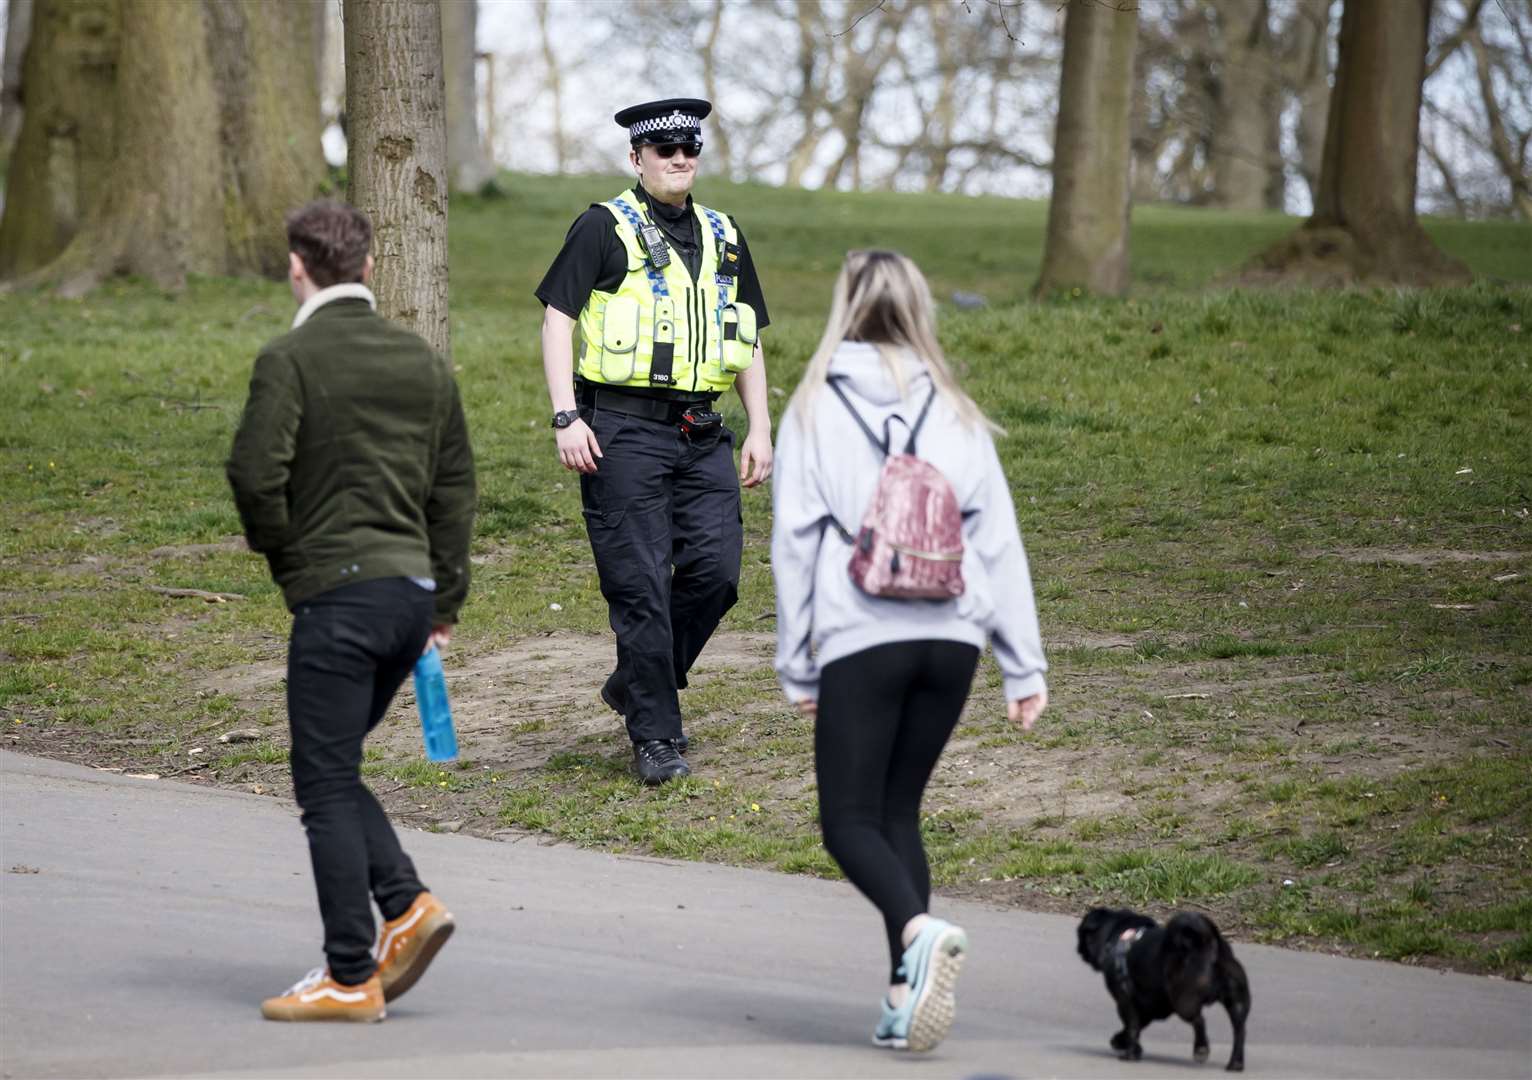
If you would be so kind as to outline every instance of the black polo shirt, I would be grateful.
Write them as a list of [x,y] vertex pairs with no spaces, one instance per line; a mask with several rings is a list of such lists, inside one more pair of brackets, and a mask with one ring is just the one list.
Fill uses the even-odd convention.
[[[604,206],[596,205],[584,211],[570,228],[563,246],[534,294],[543,303],[576,320],[594,291],[615,292],[627,274],[627,251],[617,233],[616,217]],[[653,220],[695,281],[703,258],[698,235],[700,227],[689,195],[684,209],[652,201],[639,185],[634,187],[634,193],[647,207]],[[733,296],[754,309],[760,329],[768,325],[769,319],[761,287],[745,237],[732,217],[740,250],[740,265]],[[709,232],[707,242],[714,240]]]

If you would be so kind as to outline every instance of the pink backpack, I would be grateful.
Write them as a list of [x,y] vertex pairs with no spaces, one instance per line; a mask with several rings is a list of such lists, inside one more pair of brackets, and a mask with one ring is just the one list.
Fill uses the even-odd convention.
[[855,546],[848,570],[852,581],[866,594],[880,598],[949,600],[961,596],[965,587],[961,569],[963,553],[962,513],[951,485],[937,468],[915,456],[916,439],[936,397],[935,386],[916,420],[903,453],[890,455],[891,438],[886,425],[881,441],[855,409],[834,379],[828,383],[885,460],[877,486],[855,539],[837,524],[844,538]]

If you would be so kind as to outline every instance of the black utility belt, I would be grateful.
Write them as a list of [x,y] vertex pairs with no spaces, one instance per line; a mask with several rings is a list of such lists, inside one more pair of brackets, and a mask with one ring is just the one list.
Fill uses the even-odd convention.
[[600,389],[587,384],[579,389],[579,403],[582,408],[620,413],[678,426],[689,433],[706,431],[721,426],[722,416],[712,408],[715,398],[684,401],[645,397]]

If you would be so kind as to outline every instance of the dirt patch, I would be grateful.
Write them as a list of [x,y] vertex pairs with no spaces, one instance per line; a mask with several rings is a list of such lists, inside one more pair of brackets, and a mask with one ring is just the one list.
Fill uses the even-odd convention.
[[1516,551],[1500,551],[1478,552],[1449,549],[1412,549],[1378,547],[1370,548],[1345,549],[1317,552],[1313,557],[1331,557],[1358,564],[1373,564],[1384,563],[1427,568],[1443,564],[1482,563],[1513,563],[1525,561],[1532,557],[1532,553]]
[[[1461,691],[1421,693],[1399,686],[1356,687],[1340,672],[1285,669],[1256,674],[1238,662],[1212,660],[1181,664],[1152,662],[1104,671],[1055,671],[1050,678],[1054,702],[1039,731],[1025,738],[1004,722],[1004,704],[993,691],[975,693],[932,779],[928,808],[944,813],[976,813],[989,827],[1061,829],[1083,819],[1138,814],[1145,782],[1168,786],[1167,798],[1201,828],[1203,811],[1237,794],[1247,774],[1277,756],[1326,776],[1387,775],[1463,751],[1459,735],[1451,726],[1423,725],[1413,719],[1423,708],[1447,718],[1482,705]],[[622,754],[627,748],[620,718],[599,701],[598,688],[615,659],[610,636],[563,632],[524,637],[492,651],[449,654],[447,675],[462,757],[476,768],[512,775],[537,771],[560,753]],[[790,714],[770,683],[773,635],[724,631],[709,643],[682,698],[698,773],[724,774],[784,802],[812,794],[811,725]],[[193,682],[194,693],[234,698],[226,720],[200,737],[215,750],[219,730],[267,722],[269,739],[284,747],[285,642],[265,639],[251,642],[252,662],[204,674]],[[30,751],[98,764],[190,776],[202,772],[199,763],[164,757],[152,739],[106,738],[31,726],[22,734]],[[412,683],[407,679],[388,715],[368,741],[388,761],[419,762],[421,754]],[[286,792],[286,767],[255,764],[216,781]],[[750,752],[763,740],[795,738],[793,767]],[[760,691],[721,710],[706,705],[716,692],[749,680]],[[1127,637],[1073,633],[1059,638],[1113,650],[1132,644]],[[1338,724],[1332,715],[1339,700],[1351,719]],[[444,809],[451,817],[474,816],[465,805]],[[1310,722],[1310,701],[1327,719]]]
[[151,549],[148,553],[149,557],[158,559],[171,558],[202,558],[217,554],[249,551],[248,547],[243,537],[235,535],[222,538],[218,542],[174,545],[168,545]]
[[[585,737],[620,733],[622,721],[598,699],[599,686],[614,664],[614,647],[610,637],[575,633],[555,633],[521,638],[491,652],[451,655],[447,658],[448,687],[462,755],[480,765],[500,771],[517,772],[540,768],[552,754],[576,749]],[[209,673],[196,681],[199,690],[224,694],[236,699],[235,715],[259,713],[282,706],[286,675],[285,646],[262,645],[265,655],[250,663]],[[770,666],[774,640],[773,635],[727,632],[715,635],[691,675],[691,687],[702,691],[743,671]],[[389,713],[369,742],[389,756],[418,757],[420,750],[412,682],[406,680]],[[699,729],[718,720],[704,714],[693,721]]]

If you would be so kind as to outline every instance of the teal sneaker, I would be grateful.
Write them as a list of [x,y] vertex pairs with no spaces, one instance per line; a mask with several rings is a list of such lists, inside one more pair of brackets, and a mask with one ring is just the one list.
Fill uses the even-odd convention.
[[910,993],[904,1008],[896,1012],[907,1014],[907,1022],[903,1028],[907,1049],[917,1052],[930,1051],[947,1036],[955,1017],[956,1005],[954,989],[968,946],[966,935],[962,929],[940,919],[930,918],[915,940],[905,951],[902,966],[910,987]]
[[874,1045],[885,1048],[896,1049],[906,1049],[910,1017],[909,1008],[897,1009],[885,998],[882,1002],[881,1016],[872,1038]]

